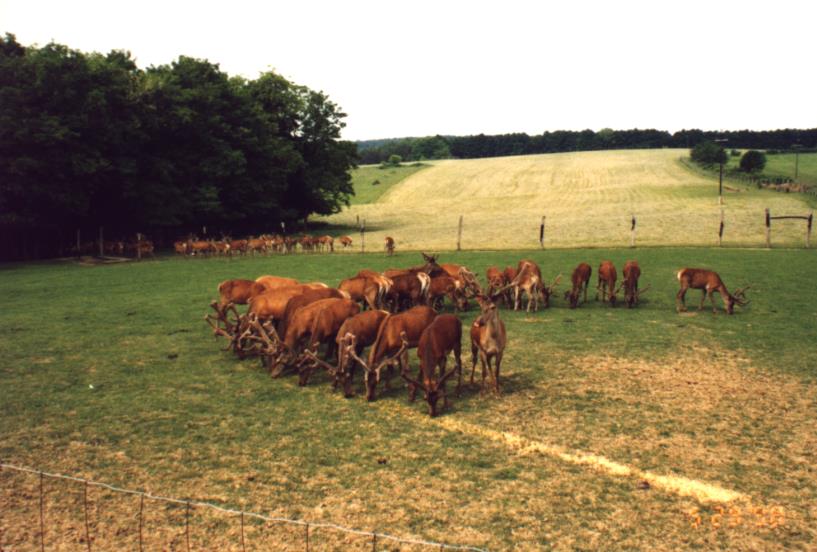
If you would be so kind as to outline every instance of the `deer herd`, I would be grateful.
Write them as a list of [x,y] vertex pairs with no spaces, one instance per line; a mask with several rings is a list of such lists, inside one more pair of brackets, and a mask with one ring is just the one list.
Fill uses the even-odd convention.
[[[548,308],[561,274],[547,284],[536,261],[523,259],[514,267],[491,267],[486,270],[487,288],[483,288],[469,268],[455,264],[438,264],[436,256],[423,254],[423,265],[380,272],[364,269],[332,288],[321,282],[303,282],[280,276],[227,280],[218,285],[219,300],[210,304],[215,313],[205,316],[215,335],[225,337],[228,349],[241,358],[257,356],[273,378],[292,370],[298,374],[299,385],[306,386],[316,370],[326,370],[335,388],[341,388],[346,398],[354,395],[356,372],[361,371],[367,401],[375,401],[379,384],[388,389],[396,375],[405,381],[410,402],[422,391],[431,417],[437,415],[440,398],[448,408],[447,382],[456,376],[455,393],[459,396],[462,385],[462,322],[457,314],[468,309],[471,298],[480,308],[469,329],[472,368],[470,382],[473,386],[478,362],[481,368],[481,391],[500,394],[500,369],[507,341],[506,327],[499,315],[500,305],[520,311],[524,299],[526,312]],[[621,291],[628,309],[636,307],[649,286],[639,288],[640,268],[636,261],[628,261],[623,268],[620,284],[615,264],[605,260],[598,266],[596,298],[614,307]],[[700,289],[703,293],[700,309],[708,296],[715,310],[714,291],[722,296],[726,312],[732,314],[735,305],[746,305],[745,287],[730,294],[717,273],[702,269],[684,268],[676,274],[681,287],[676,298],[678,312],[685,310],[684,300],[687,289]],[[587,302],[592,267],[582,262],[571,273],[571,289],[563,294],[572,310]],[[414,374],[410,369],[409,351],[415,349],[420,365]],[[454,313],[440,313],[448,299]],[[240,313],[236,305],[247,305],[246,313]],[[453,352],[453,367],[446,367]]]

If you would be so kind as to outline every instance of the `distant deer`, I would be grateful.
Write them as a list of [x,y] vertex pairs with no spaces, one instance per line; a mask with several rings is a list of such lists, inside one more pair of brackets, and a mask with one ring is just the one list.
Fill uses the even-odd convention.
[[386,254],[391,257],[394,253],[395,247],[395,242],[393,238],[388,236],[386,236],[384,242],[385,240],[385,246]]
[[614,264],[610,261],[602,261],[598,270],[598,282],[596,300],[601,296],[603,301],[609,301],[611,306],[615,306],[616,302],[616,288],[617,272]]
[[[494,389],[496,393],[500,393],[499,375],[501,363],[507,341],[505,325],[499,318],[497,307],[493,299],[485,296],[477,296],[477,300],[480,306],[481,314],[472,325],[470,331],[472,358],[472,365],[471,384],[474,384],[474,376],[478,355],[482,368],[482,390],[485,391],[485,384],[486,372],[490,372],[494,383]],[[491,368],[491,359],[495,360],[493,370]]]
[[587,303],[587,295],[589,283],[592,273],[592,269],[588,263],[580,263],[574,270],[571,276],[572,289],[565,292],[565,299],[569,300],[571,309],[575,309],[578,305],[580,295],[583,290],[584,296],[584,302]]
[[721,295],[727,314],[733,314],[734,305],[744,306],[751,302],[745,299],[745,291],[749,286],[736,290],[734,294],[730,294],[717,272],[704,269],[684,268],[676,273],[681,287],[676,298],[676,304],[678,312],[686,311],[685,302],[685,294],[688,289],[701,289],[703,293],[699,309],[702,311],[707,295],[712,303],[713,313],[717,313],[713,293],[716,291]]

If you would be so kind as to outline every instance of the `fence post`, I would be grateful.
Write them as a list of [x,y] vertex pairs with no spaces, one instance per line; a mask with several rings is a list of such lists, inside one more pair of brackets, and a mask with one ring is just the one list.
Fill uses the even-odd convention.
[[636,231],[636,218],[633,213],[631,220],[631,247],[635,247]]
[[813,215],[813,211],[810,211],[807,220],[806,244],[806,248],[810,248],[810,238],[812,229]]
[[103,228],[101,225],[99,228],[99,256],[102,257],[104,256],[104,243],[103,232]]
[[463,226],[463,215],[461,214],[459,218],[458,231],[457,242],[457,246],[456,250],[459,251],[461,250],[461,238]]
[[720,213],[720,221],[718,239],[718,246],[721,247],[722,245],[722,239],[724,231],[724,211],[722,207],[721,206]]
[[770,239],[771,235],[771,223],[770,212],[769,208],[766,208],[765,211],[766,238],[766,247],[771,249],[771,243]]
[[542,216],[541,219],[539,231],[539,238],[540,246],[543,250],[544,248],[544,236],[545,220],[545,216]]

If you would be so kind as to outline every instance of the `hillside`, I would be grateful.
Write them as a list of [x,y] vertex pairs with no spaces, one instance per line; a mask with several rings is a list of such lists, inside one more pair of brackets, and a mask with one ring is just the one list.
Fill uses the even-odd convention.
[[[368,244],[380,247],[385,234],[394,237],[400,249],[453,249],[456,244],[458,215],[464,214],[463,249],[537,247],[540,216],[547,215],[545,247],[629,246],[631,214],[637,217],[637,244],[642,245],[716,245],[719,220],[716,180],[687,170],[678,160],[688,152],[683,149],[627,150],[552,154],[483,159],[438,161],[398,182],[372,203],[355,205],[328,219],[333,224],[354,227],[357,216],[366,220]],[[764,242],[764,208],[769,207],[773,214],[804,214],[810,209],[807,197],[746,188],[729,182],[725,196],[725,246],[762,246]],[[772,242],[777,245],[801,246],[806,224],[790,221],[775,225]],[[371,186],[361,178],[358,185]]]

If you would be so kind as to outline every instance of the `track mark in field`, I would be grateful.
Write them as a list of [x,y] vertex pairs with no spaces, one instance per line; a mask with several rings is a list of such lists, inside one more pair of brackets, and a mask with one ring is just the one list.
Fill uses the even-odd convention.
[[692,497],[703,503],[717,502],[726,503],[741,500],[747,501],[751,498],[748,495],[709,483],[674,475],[659,475],[620,463],[596,454],[568,450],[562,447],[534,440],[508,432],[498,431],[463,422],[449,417],[439,419],[440,425],[446,429],[470,435],[477,435],[499,443],[505,444],[521,453],[538,453],[547,455],[569,463],[588,466],[615,476],[640,478],[649,482],[652,487],[681,496]]

